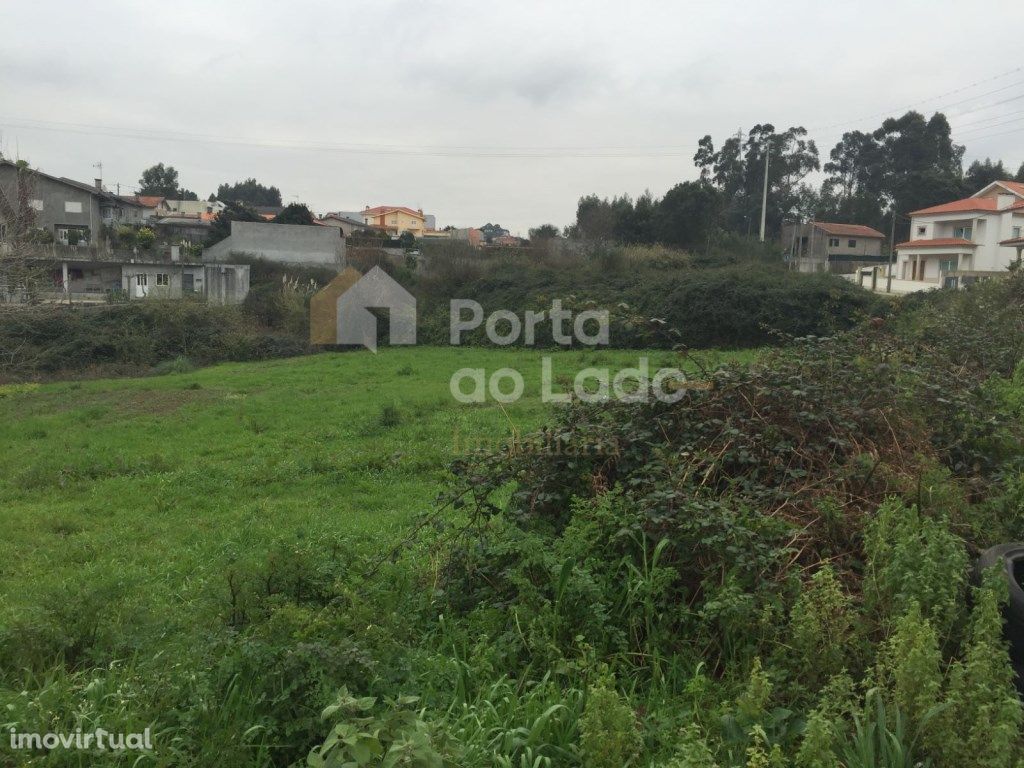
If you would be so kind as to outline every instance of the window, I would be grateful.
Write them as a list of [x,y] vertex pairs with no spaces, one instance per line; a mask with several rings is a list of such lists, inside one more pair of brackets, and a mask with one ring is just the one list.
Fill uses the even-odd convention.
[[137,286],[144,286],[142,287],[148,286],[148,274],[136,274],[136,282]]
[[30,206],[33,210],[38,211],[43,211],[44,209],[43,200],[39,199],[31,199],[30,202]]
[[66,201],[64,204],[65,213],[82,213],[82,203],[73,201]]
[[926,235],[926,227],[924,226],[918,226],[917,229],[917,235],[922,236]]
[[156,273],[156,286],[169,286],[169,274],[165,273]]
[[940,260],[939,267],[940,272],[948,272],[956,270],[958,265],[958,257],[954,257],[947,260]]
[[840,242],[839,238],[830,238],[829,241],[829,247],[839,247],[840,243]]
[[1013,226],[1012,229],[1012,239],[1019,239],[1021,236],[1021,226]]
[[848,240],[848,247],[851,248],[855,248],[857,244],[857,243],[856,239],[852,239]]
[[955,227],[953,235],[956,238],[960,238],[968,240],[972,240],[973,230],[972,226],[962,226],[960,227]]

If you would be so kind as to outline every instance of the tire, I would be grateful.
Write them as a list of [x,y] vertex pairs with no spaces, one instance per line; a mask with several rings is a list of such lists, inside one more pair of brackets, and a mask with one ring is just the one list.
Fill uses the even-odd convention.
[[1004,635],[1009,644],[1009,653],[1011,662],[1016,674],[1015,682],[1019,693],[1024,697],[1024,590],[1018,580],[1017,573],[1024,574],[1024,543],[1014,542],[995,546],[984,551],[977,560],[974,576],[977,583],[981,582],[983,573],[994,567],[998,567],[1008,587],[1008,600],[1004,610],[1005,623],[1004,628]]

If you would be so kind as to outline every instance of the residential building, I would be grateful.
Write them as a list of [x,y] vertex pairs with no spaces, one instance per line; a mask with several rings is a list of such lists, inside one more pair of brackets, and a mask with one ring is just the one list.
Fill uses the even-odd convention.
[[273,219],[284,210],[284,206],[253,206],[258,215],[265,220],[269,221]]
[[101,204],[109,211],[116,207],[115,200],[103,190],[99,181],[92,185],[54,176],[5,160],[0,160],[0,192],[16,207],[18,199],[24,199],[23,221],[8,221],[0,209],[0,234],[6,236],[17,227],[41,229],[53,235],[55,241],[64,244],[96,245],[99,241],[100,227],[104,220]]
[[118,199],[123,203],[141,206],[141,223],[147,223],[152,219],[167,217],[172,211],[165,198],[161,196],[143,195],[136,195],[134,196],[122,196]]
[[493,237],[490,242],[491,245],[501,247],[522,247],[527,244],[525,239],[509,234]]
[[357,213],[333,212],[328,212],[315,221],[322,226],[336,227],[341,230],[343,236],[347,237],[358,231],[367,230],[367,226],[364,222],[361,214]]
[[54,269],[54,286],[61,291],[67,285],[66,292],[72,300],[106,300],[108,295],[118,295],[129,300],[149,298],[181,298],[187,296],[204,297],[216,303],[239,304],[249,292],[249,265],[240,265],[170,262],[140,259],[123,262],[69,260],[62,262],[60,271]]
[[859,267],[871,264],[886,263],[888,256],[882,256],[882,247],[885,237],[881,232],[865,225],[822,222],[783,223],[781,243],[786,252],[786,260],[792,269],[802,272],[831,272],[845,274],[853,273]]
[[367,207],[361,213],[364,224],[381,229],[389,234],[396,236],[408,231],[419,238],[426,229],[426,217],[421,209],[415,210],[400,206],[378,206],[373,208]]
[[230,262],[235,256],[245,256],[288,264],[331,267],[340,270],[345,264],[345,241],[339,228],[314,225],[296,225],[261,222],[231,221],[231,236],[203,250],[203,262]]
[[[129,258],[45,246],[28,255],[29,260],[39,266],[33,271],[43,278],[44,285],[33,290],[32,297],[45,302],[98,303],[156,298],[172,299],[193,297],[220,304],[237,304],[244,300],[249,290],[249,264],[209,264],[192,261],[163,259],[155,254]],[[0,303],[19,303],[29,298],[24,285],[11,285],[0,271]]]
[[204,244],[212,224],[212,214],[188,214],[180,213],[154,219],[149,222],[160,240],[175,243],[186,242],[194,244]]
[[167,199],[165,202],[170,213],[175,214],[183,214],[187,216],[192,216],[207,217],[210,219],[225,208],[225,204],[219,201],[193,200],[173,200]]
[[502,227],[498,224],[488,222],[488,223],[480,227],[479,229],[485,242],[490,243],[497,238],[507,236],[511,234],[510,231]]
[[898,254],[895,276],[901,279],[934,283],[953,287],[966,284],[981,278],[1003,274],[1012,262],[1020,258],[1017,243],[1022,237],[1024,225],[1024,184],[1011,181],[996,181],[967,198],[911,212],[910,239],[895,246]]
[[469,227],[471,228],[454,228],[450,230],[450,236],[452,240],[458,240],[467,242],[474,247],[479,247],[483,241],[483,234],[480,229]]
[[111,226],[140,226],[148,220],[148,209],[142,204],[131,198],[111,196],[107,205],[101,204],[101,214],[104,224]]

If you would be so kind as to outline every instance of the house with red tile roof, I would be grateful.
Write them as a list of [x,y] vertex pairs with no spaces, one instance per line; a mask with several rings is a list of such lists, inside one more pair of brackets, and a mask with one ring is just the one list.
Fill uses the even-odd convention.
[[782,236],[782,245],[786,252],[786,260],[792,269],[803,272],[819,272],[852,273],[862,266],[879,264],[887,261],[887,256],[882,256],[882,244],[885,239],[883,233],[864,225],[812,221],[803,223],[788,223],[783,225]]
[[381,229],[392,235],[400,235],[405,232],[410,232],[417,237],[421,237],[426,229],[426,217],[421,209],[414,210],[403,206],[385,206],[367,207],[361,212],[364,224]]
[[147,221],[153,219],[165,217],[171,214],[172,210],[168,204],[167,199],[161,196],[134,195],[132,196],[122,196],[118,199],[128,204],[137,206],[142,209],[142,220]]
[[983,278],[1003,274],[1011,263],[1020,257],[1015,242],[1021,240],[1024,226],[1024,184],[1012,181],[995,181],[968,198],[928,207],[911,213],[910,239],[896,245],[897,259],[895,276],[901,279],[958,286]]

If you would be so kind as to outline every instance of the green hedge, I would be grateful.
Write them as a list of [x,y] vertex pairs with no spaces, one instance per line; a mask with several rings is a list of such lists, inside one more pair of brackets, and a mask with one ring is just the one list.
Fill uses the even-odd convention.
[[150,300],[119,305],[106,306],[14,307],[0,312],[0,377],[14,378],[65,371],[80,371],[93,367],[146,368],[181,356],[202,365],[225,360],[243,361],[303,354],[308,347],[303,341],[290,336],[261,331],[240,308],[208,305],[197,301]]

